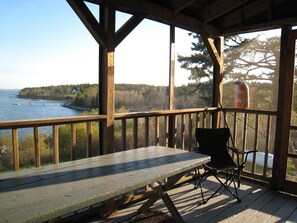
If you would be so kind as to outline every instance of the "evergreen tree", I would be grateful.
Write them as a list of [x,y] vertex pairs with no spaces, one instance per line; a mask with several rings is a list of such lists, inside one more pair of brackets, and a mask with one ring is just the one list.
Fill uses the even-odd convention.
[[[212,97],[213,75],[213,62],[206,48],[200,35],[192,33],[190,33],[196,41],[192,43],[191,49],[193,53],[189,56],[185,56],[179,55],[177,61],[181,63],[181,67],[191,71],[189,78],[190,83],[185,94],[192,94],[198,92],[198,98],[197,106],[211,106],[212,102]],[[244,45],[249,42],[249,39],[238,36],[233,36],[225,39],[225,51],[230,51],[240,47],[240,46]]]
[[[262,40],[258,36],[254,38],[248,38],[238,35],[225,38],[224,47],[224,55],[225,71],[223,81],[228,88],[224,87],[224,92],[226,89],[225,105],[230,106],[232,103],[234,87],[232,88],[230,83],[234,83],[236,81],[245,81],[255,88],[252,92],[258,94],[253,96],[254,104],[260,108],[274,110],[276,109],[277,97],[278,75],[279,67],[280,37],[273,37]],[[203,43],[201,36],[196,34],[189,34],[192,35],[196,41],[192,43],[192,54],[189,56],[178,56],[178,61],[181,63],[181,67],[190,70],[191,74],[189,78],[191,82],[191,86],[189,86],[188,94],[198,91],[200,96],[200,100],[209,102],[211,99],[211,91],[213,72],[213,63]],[[231,98],[226,98],[228,96]]]

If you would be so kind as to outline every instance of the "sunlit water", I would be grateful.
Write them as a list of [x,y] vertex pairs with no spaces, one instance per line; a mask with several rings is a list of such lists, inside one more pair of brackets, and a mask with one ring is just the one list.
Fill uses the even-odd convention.
[[[19,120],[35,119],[44,118],[66,117],[73,116],[79,116],[81,112],[71,109],[62,106],[63,102],[57,101],[45,100],[41,100],[25,99],[17,98],[18,90],[0,90],[0,121]],[[32,130],[27,129],[21,130],[19,134],[22,135],[32,132]],[[0,134],[6,134],[10,132],[9,130],[0,130]],[[41,128],[45,131],[49,131],[49,128]]]

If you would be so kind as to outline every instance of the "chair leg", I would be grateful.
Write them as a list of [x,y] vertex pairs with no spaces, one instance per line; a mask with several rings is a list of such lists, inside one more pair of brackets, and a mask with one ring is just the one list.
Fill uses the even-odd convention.
[[194,185],[194,189],[197,189],[198,185],[197,187],[197,179],[198,175],[197,172],[197,168],[195,168],[195,172],[194,176],[195,174],[194,179],[195,177]]
[[[224,187],[238,200],[236,201],[241,202],[241,198],[240,200],[238,193],[238,189],[240,185],[239,181],[237,186],[235,180],[236,176],[238,180],[240,176],[240,170],[237,170],[230,176],[229,181],[230,181],[229,184],[225,185],[228,187]],[[233,182],[233,183],[235,194],[229,189],[229,185],[230,186],[232,182]]]
[[[204,198],[204,196],[202,184],[205,179],[203,180],[199,170],[195,169],[195,182],[194,189],[197,189],[199,185],[202,198],[202,202],[200,203],[204,204],[206,203],[206,202]],[[197,177],[199,181],[199,183],[197,183],[197,182]]]
[[[235,179],[238,175],[238,170],[234,173],[228,176],[226,176],[225,182],[221,181],[221,179],[216,175],[218,174],[213,174],[213,175],[217,180],[221,184],[219,188],[206,199],[203,198],[203,203],[207,203],[208,201],[209,200],[217,194],[223,187],[236,199],[237,199],[237,202],[241,202],[241,199],[239,198],[237,186],[235,182]],[[233,181],[234,188],[234,192],[230,190],[229,186],[230,186]]]
[[238,174],[237,179],[237,187],[240,188],[240,174]]

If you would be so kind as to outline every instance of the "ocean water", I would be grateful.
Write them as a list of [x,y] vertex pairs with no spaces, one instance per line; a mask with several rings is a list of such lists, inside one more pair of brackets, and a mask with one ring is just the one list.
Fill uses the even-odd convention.
[[[72,116],[80,116],[81,112],[68,108],[62,106],[63,102],[60,101],[42,100],[25,99],[17,98],[18,90],[0,90],[0,121],[19,120],[23,120],[45,118],[67,117]],[[26,133],[31,132],[31,130],[23,130],[19,132],[22,135]],[[8,130],[1,130],[0,134],[8,133]],[[43,127],[44,131],[48,131],[48,128],[44,128]]]

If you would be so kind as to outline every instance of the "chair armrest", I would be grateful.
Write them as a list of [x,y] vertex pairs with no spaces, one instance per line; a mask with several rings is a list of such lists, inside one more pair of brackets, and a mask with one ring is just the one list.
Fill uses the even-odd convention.
[[233,152],[238,154],[242,154],[242,151],[241,151],[235,147],[232,147],[228,146],[227,148],[231,150]]
[[247,160],[247,158],[249,154],[258,152],[258,150],[254,150],[250,151],[246,151],[244,152],[245,156],[245,158],[243,164],[245,164]]
[[259,151],[255,150],[249,151],[241,151],[238,149],[234,147],[229,147],[227,148],[238,154],[243,155],[247,155],[251,153],[255,153]]
[[229,149],[236,154],[237,158],[238,165],[240,165],[239,162],[239,156],[240,156],[244,157],[242,159],[242,161],[241,165],[244,165],[246,163],[247,159],[247,157],[249,154],[258,152],[257,150],[247,151],[241,151],[238,149],[234,147],[228,147],[228,149]]

